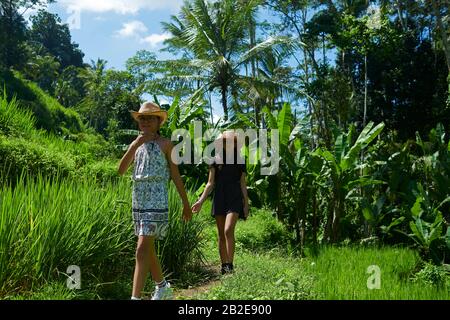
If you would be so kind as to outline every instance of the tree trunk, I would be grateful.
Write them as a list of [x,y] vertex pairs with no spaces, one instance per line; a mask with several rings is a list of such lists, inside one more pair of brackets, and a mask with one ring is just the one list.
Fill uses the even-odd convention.
[[367,114],[367,101],[368,91],[368,87],[367,80],[368,82],[367,67],[367,54],[365,54],[364,59],[365,73],[364,78],[365,76],[364,85],[365,86],[364,93],[364,102],[363,121],[363,128],[364,128],[366,124]]
[[[308,99],[307,99],[309,119],[310,125],[310,136],[311,150],[314,150],[316,147],[316,142],[314,138],[314,134],[313,129],[314,128],[313,109],[312,101]],[[308,53],[306,49],[307,48],[302,47],[304,68],[305,80],[306,84],[309,85],[310,80],[310,76],[308,60]],[[303,9],[302,14],[302,27],[305,31],[306,28],[307,20],[307,11]]]
[[209,92],[208,95],[209,99],[210,111],[211,120],[211,124],[214,125],[213,110],[212,105],[211,92]]
[[[255,24],[253,20],[249,20],[249,30],[250,50],[254,47],[256,43]],[[255,102],[254,110],[256,126],[259,128],[260,122],[260,109],[258,105],[258,102]],[[256,66],[255,59],[253,56],[251,59],[251,75],[254,80],[256,77]]]
[[282,220],[281,215],[281,179],[280,174],[279,172],[276,176],[277,186],[277,218],[280,222]]
[[312,197],[312,234],[312,239],[314,248],[317,248],[317,205],[316,192],[314,192],[318,190],[313,190]]
[[334,201],[334,196],[332,200],[332,201],[329,202],[327,215],[327,219],[324,232],[324,240],[329,243],[333,242],[332,241],[332,228],[333,224],[334,208],[335,204],[336,206],[336,201]]
[[403,12],[400,1],[402,0],[398,0],[396,1],[397,7],[397,15],[398,13],[400,23],[404,32],[406,31],[406,26],[403,19]]
[[338,197],[337,204],[334,208],[334,214],[332,226],[332,242],[335,243],[339,240],[340,226],[340,220],[342,216],[343,210],[342,206],[343,206],[342,198],[341,200],[339,195]]
[[222,103],[224,114],[224,120],[227,121],[228,119],[228,114],[227,97],[227,89],[226,87],[222,87],[221,93],[222,95]]
[[433,10],[436,17],[437,26],[438,26],[442,40],[444,51],[446,56],[447,66],[450,74],[450,48],[448,42],[447,35],[447,31],[444,26],[440,12],[440,5],[438,4],[438,0],[432,0]]

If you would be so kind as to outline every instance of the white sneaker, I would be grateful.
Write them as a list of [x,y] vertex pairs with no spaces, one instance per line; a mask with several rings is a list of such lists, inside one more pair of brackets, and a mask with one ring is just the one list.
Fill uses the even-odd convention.
[[155,291],[151,299],[152,300],[172,300],[173,298],[173,291],[170,286],[170,284],[168,281],[165,286],[160,288],[157,285]]

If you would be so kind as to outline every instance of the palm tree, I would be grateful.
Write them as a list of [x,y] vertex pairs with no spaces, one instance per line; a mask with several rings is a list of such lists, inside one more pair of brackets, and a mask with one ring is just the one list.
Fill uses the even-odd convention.
[[243,67],[248,64],[261,52],[277,44],[292,44],[292,39],[285,37],[272,37],[245,50],[243,49],[249,47],[247,34],[250,29],[248,23],[254,21],[254,15],[262,0],[247,0],[243,1],[227,0],[211,3],[204,0],[193,0],[185,2],[178,17],[172,16],[172,22],[163,24],[164,29],[173,36],[166,41],[168,49],[182,54],[183,58],[175,60],[160,62],[172,71],[165,74],[164,78],[153,81],[151,87],[156,88],[170,86],[189,87],[195,91],[191,99],[201,96],[208,92],[218,89],[221,95],[221,99],[225,120],[229,117],[229,104],[230,96],[235,99],[243,81],[251,81],[251,77],[241,74]]
[[103,85],[106,71],[106,67],[107,61],[99,58],[97,61],[91,60],[91,64],[87,68],[83,68],[80,74],[80,77],[83,81],[86,92],[86,96],[83,99],[78,107],[78,111],[82,113],[87,119],[92,127],[98,129],[98,120],[101,114]]

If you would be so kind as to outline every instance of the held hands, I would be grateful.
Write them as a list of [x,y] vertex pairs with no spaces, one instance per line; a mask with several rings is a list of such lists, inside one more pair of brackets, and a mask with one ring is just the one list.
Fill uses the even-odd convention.
[[202,202],[201,201],[197,201],[192,207],[192,212],[197,213],[201,210],[202,204]]

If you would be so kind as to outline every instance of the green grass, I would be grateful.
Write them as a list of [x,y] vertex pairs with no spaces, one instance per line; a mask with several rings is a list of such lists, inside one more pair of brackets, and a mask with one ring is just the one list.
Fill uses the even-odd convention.
[[[374,299],[379,300],[390,299],[401,300],[406,299],[410,300],[423,299],[450,299],[450,283],[443,287],[428,284],[422,281],[412,281],[417,270],[421,263],[420,259],[417,253],[411,249],[383,247],[379,248],[347,247],[324,247],[317,258],[313,258],[305,271],[314,276],[314,291],[318,293],[321,299]],[[380,289],[369,289],[367,283],[369,278],[374,272],[368,273],[368,267],[373,265],[379,266],[380,272]]]
[[304,272],[303,264],[298,260],[294,258],[289,258],[275,250],[265,253],[253,253],[246,250],[241,250],[237,255],[234,263],[236,271],[233,275],[222,276],[222,280],[220,285],[212,289],[207,293],[198,297],[200,299],[212,299],[227,300],[231,299],[248,300],[297,300],[314,299],[314,294],[311,289],[312,285],[312,277],[308,274]]
[[2,71],[0,74],[0,85],[2,89],[5,88],[8,95],[12,97],[15,95],[21,108],[32,112],[36,120],[37,127],[53,133],[59,133],[67,130],[74,133],[84,132],[85,128],[78,113],[71,109],[63,107],[58,101],[43,91],[37,84],[27,80],[18,72]]
[[[206,202],[201,212],[188,224],[180,223],[181,205],[173,186],[170,193],[172,232],[159,246],[164,256],[162,261],[175,288],[183,288],[204,284],[204,279],[220,279],[219,284],[196,296],[182,298],[203,299],[271,300],[340,299],[408,299],[450,299],[450,281],[444,269],[422,262],[415,251],[405,248],[381,247],[321,247],[317,256],[299,257],[287,250],[287,233],[270,213],[263,210],[252,210],[252,216],[246,221],[239,221],[236,230],[235,274],[218,276],[220,262],[217,247],[217,233],[214,220],[210,215],[211,202]],[[35,181],[22,181],[13,188],[3,184],[0,195],[0,298],[8,299],[128,299],[131,291],[135,244],[130,215],[131,187],[129,179],[99,185],[94,179],[70,180],[65,179],[52,181],[40,178]],[[71,264],[82,266],[82,290],[67,290],[65,270]],[[372,265],[378,266],[381,271],[380,289],[369,289],[367,285],[370,275],[366,269]],[[215,275],[202,267],[201,258],[216,270]],[[154,284],[149,280],[144,290],[145,295],[150,295]],[[189,198],[192,203],[195,196],[190,192]]]
[[58,174],[74,178],[93,175],[99,179],[112,179],[117,178],[117,165],[118,159],[114,159],[113,147],[98,134],[87,132],[57,136],[53,133],[35,128],[35,116],[29,111],[18,106],[18,102],[14,99],[8,101],[5,94],[0,99],[0,180],[8,180],[13,182],[24,172],[31,175],[41,174],[45,176],[52,177]]
[[[46,294],[52,288],[61,288],[61,284],[65,285],[67,279],[66,270],[69,265],[80,265],[82,276],[82,291],[67,296],[69,298],[128,298],[130,294],[136,242],[131,219],[131,183],[127,177],[118,181],[99,184],[93,177],[75,180],[43,178],[39,176],[35,179],[23,178],[13,187],[5,183],[1,185],[0,194],[0,298],[31,298]],[[180,200],[171,184],[169,197],[170,225],[168,235],[164,240],[158,243],[160,250],[164,252],[163,267],[171,279],[178,276],[176,271],[198,264],[201,241],[200,235],[201,225],[195,218],[191,223],[181,224]],[[66,297],[66,290],[55,290],[57,296]],[[148,280],[149,292],[153,285]]]
[[264,210],[252,210],[252,216],[249,221],[240,221],[236,227],[236,242],[246,249],[265,251],[275,248],[286,247],[289,245],[290,236],[284,225],[276,219],[270,211]]
[[[269,213],[261,211],[254,211],[248,222],[239,221],[236,230],[236,239],[235,274],[221,278],[221,283],[206,293],[193,297],[195,299],[274,299],[321,299],[334,300],[339,299],[354,300],[358,299],[395,300],[406,300],[423,299],[427,300],[450,299],[450,277],[442,271],[423,263],[415,251],[405,248],[379,247],[322,247],[318,255],[301,258],[289,253],[286,247],[280,246],[269,250],[264,242],[267,236],[261,236],[262,230],[270,230],[269,226],[275,223]],[[220,262],[217,247],[217,237],[214,224],[210,224],[205,232],[210,240],[205,247],[205,255],[209,261],[219,266]],[[381,270],[380,289],[369,289],[367,283],[372,273],[367,273],[368,267],[376,264]],[[425,269],[419,270],[425,265]]]

